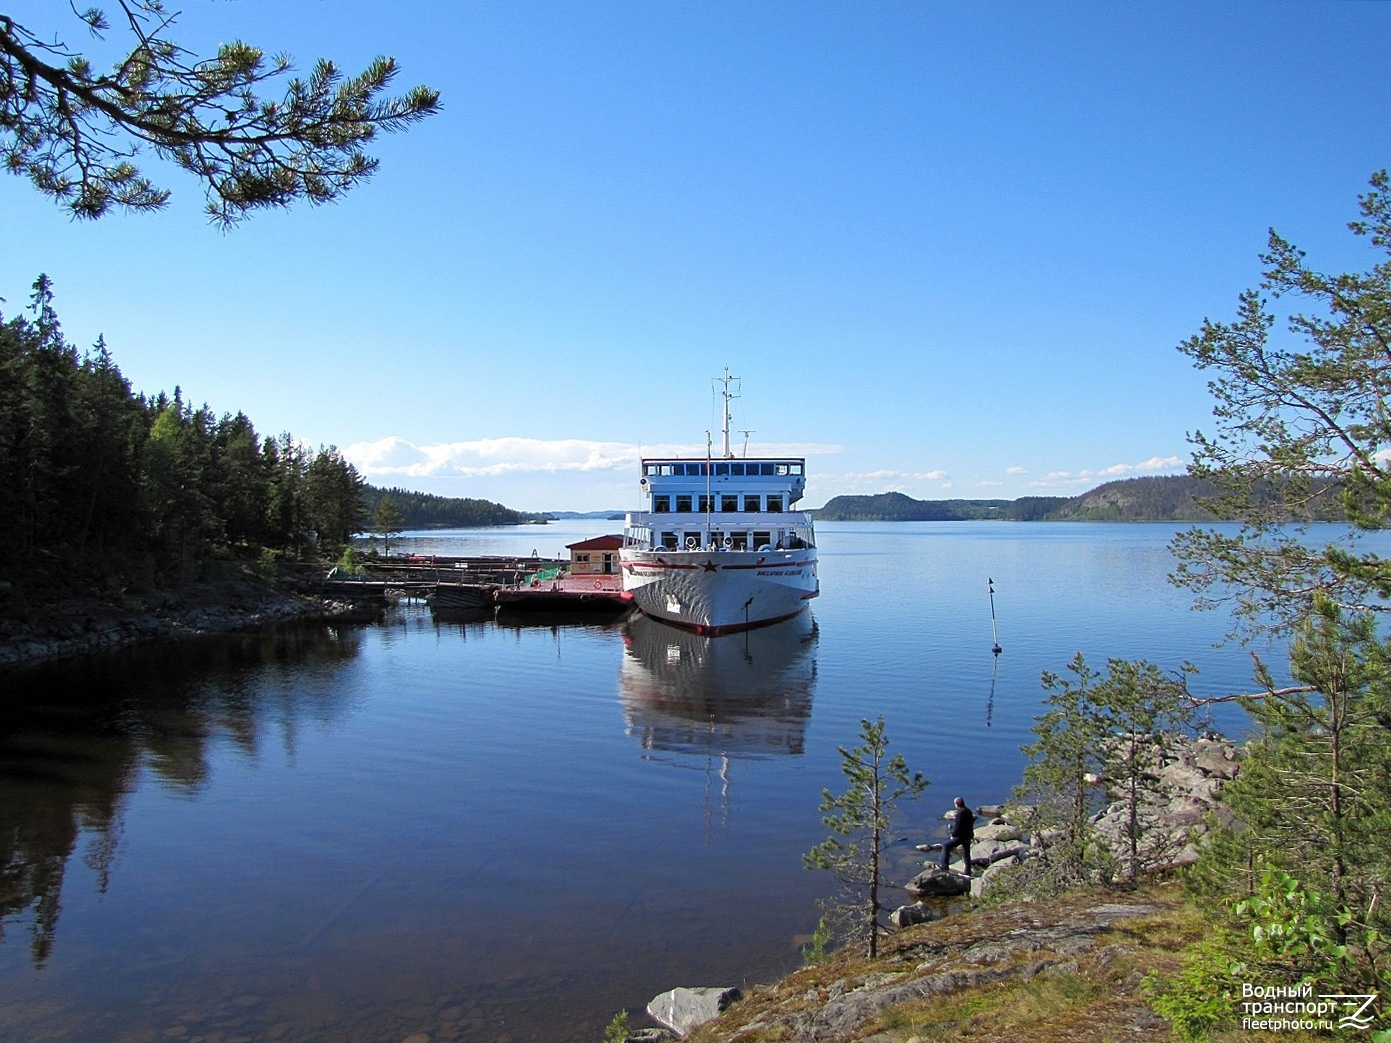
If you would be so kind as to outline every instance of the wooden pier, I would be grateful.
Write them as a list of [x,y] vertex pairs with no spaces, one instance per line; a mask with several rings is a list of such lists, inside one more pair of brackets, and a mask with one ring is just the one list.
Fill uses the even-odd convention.
[[582,575],[562,575],[550,579],[538,580],[499,589],[495,597],[500,611],[537,610],[551,612],[571,611],[592,613],[601,612],[618,613],[632,607],[631,597],[622,588],[621,576],[615,574],[586,574]]
[[509,610],[542,609],[551,611],[618,612],[630,607],[631,601],[622,590],[619,575],[572,576],[563,574],[570,561],[558,559],[493,556],[455,557],[414,557],[367,563],[350,572],[334,567],[320,582],[324,595],[386,603],[401,599],[423,599],[436,615],[487,613],[496,608]]

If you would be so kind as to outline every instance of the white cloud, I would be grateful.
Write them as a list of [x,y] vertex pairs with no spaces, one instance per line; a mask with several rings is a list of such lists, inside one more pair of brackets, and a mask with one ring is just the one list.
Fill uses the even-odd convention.
[[1115,464],[1095,470],[1069,471],[1054,471],[1028,485],[1035,489],[1067,489],[1094,486],[1115,479],[1147,474],[1175,471],[1183,467],[1183,460],[1177,456],[1162,457],[1156,456],[1135,464]]
[[1019,466],[1013,466],[1006,469],[1006,474],[1013,476],[1023,475],[1028,473],[1026,468]]
[[[636,476],[641,456],[684,456],[697,459],[705,455],[705,445],[643,445],[576,439],[549,440],[519,437],[508,437],[419,445],[395,435],[368,442],[355,443],[342,450],[344,456],[369,481],[384,478],[492,477],[531,473],[568,473],[625,472]],[[759,446],[761,456],[813,456],[841,452],[841,446],[811,443]]]
[[626,469],[636,473],[638,452],[632,445],[582,440],[545,440],[522,438],[504,438],[417,445],[395,435],[372,442],[357,443],[344,448],[343,455],[369,480],[385,477],[402,478],[471,477],[530,472],[590,472]]

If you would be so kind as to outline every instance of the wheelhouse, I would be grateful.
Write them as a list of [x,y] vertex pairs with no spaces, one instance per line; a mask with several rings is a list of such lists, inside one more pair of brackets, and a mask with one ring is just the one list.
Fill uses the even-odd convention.
[[676,458],[651,458],[642,460],[642,487],[647,510],[629,517],[629,543],[670,550],[703,548],[736,550],[792,549],[814,545],[809,516],[793,509],[805,490],[805,458],[777,458],[688,460]]

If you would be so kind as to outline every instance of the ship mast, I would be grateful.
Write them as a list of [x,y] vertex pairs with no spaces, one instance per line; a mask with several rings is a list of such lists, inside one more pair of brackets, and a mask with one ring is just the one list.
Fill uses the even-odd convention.
[[730,384],[732,380],[736,380],[740,378],[731,377],[727,365],[721,378],[715,378],[722,383],[723,412],[722,435],[722,459],[733,459],[733,454],[730,447],[730,424],[731,420],[730,405],[731,398],[738,395],[730,393]]

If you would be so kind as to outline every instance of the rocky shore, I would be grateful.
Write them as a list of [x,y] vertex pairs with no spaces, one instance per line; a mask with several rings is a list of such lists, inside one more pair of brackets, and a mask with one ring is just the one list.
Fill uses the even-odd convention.
[[182,640],[294,622],[364,622],[377,618],[382,608],[371,603],[325,598],[314,593],[311,584],[270,585],[246,578],[197,585],[166,592],[108,600],[79,596],[41,605],[13,604],[11,593],[0,589],[0,670],[163,641]]
[[[898,907],[890,916],[891,926],[906,938],[921,925],[953,923],[953,934],[969,939],[960,945],[903,943],[918,965],[878,971],[859,970],[812,989],[787,987],[787,982],[748,991],[761,999],[755,1006],[731,986],[673,989],[648,1004],[648,1015],[666,1027],[629,1035],[630,1043],[676,1038],[700,1028],[699,1039],[893,1040],[901,1037],[858,1033],[895,1007],[1003,981],[1077,972],[1084,954],[1106,975],[1125,965],[1128,986],[1137,984],[1133,944],[1100,948],[1097,940],[1127,929],[1124,924],[1163,913],[1156,903],[1084,895],[1058,903],[1017,902],[985,912],[952,913],[941,899],[1009,890],[1012,877],[1047,859],[1051,836],[1031,827],[1031,809],[1022,805],[979,807],[969,876],[960,860],[949,871],[939,868],[939,844],[922,844],[925,869],[905,885],[914,902]],[[1229,814],[1218,798],[1223,784],[1239,772],[1243,749],[1219,736],[1157,736],[1147,739],[1143,783],[1138,804],[1141,867],[1146,874],[1192,864],[1208,826]],[[1120,866],[1128,856],[1126,803],[1111,802],[1091,817],[1101,856]],[[1149,1011],[1135,989],[1127,987],[1134,1019],[1163,1037],[1169,1027]]]

